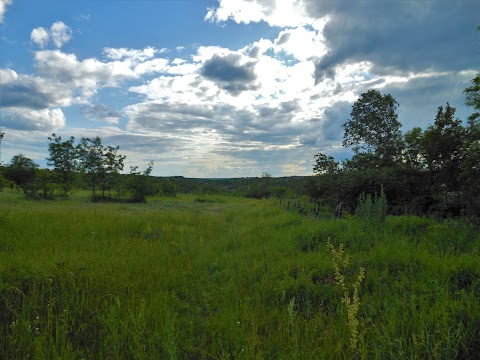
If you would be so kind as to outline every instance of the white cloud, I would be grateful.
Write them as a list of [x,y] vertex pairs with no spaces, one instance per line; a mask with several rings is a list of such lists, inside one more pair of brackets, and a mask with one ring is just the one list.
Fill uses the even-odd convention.
[[138,63],[150,59],[154,57],[156,53],[160,53],[162,51],[151,47],[147,47],[142,50],[138,50],[123,48],[104,48],[103,52],[106,57],[111,60],[130,60],[134,63]]
[[43,48],[51,41],[58,48],[60,48],[70,40],[72,36],[72,29],[62,22],[58,21],[51,25],[50,29],[48,30],[42,27],[38,27],[33,29],[30,37],[32,42]]
[[129,64],[121,61],[105,62],[100,61],[94,58],[89,58],[81,61],[73,54],[64,53],[58,50],[46,50],[35,53],[35,66],[40,76],[46,78],[58,81],[75,89],[81,90],[80,96],[85,99],[95,94],[97,90],[100,86],[116,86],[123,80],[136,78],[137,76]]
[[209,8],[205,20],[213,22],[224,22],[231,20],[240,23],[247,23],[264,21],[271,26],[288,27],[296,27],[310,25],[317,27],[318,19],[313,18],[308,15],[305,0],[220,0],[218,6]]
[[52,131],[60,129],[64,127],[66,123],[66,120],[63,111],[59,108],[45,109],[37,110],[22,108],[10,108],[4,113],[3,120],[6,126],[13,129],[28,130],[33,130]]
[[62,22],[58,21],[51,25],[50,32],[51,39],[57,48],[60,48],[71,39],[72,35],[72,32],[70,28]]
[[12,0],[0,0],[0,23],[4,22],[3,21],[4,15],[6,11],[6,7],[12,3]]
[[310,30],[303,27],[298,27],[300,28],[288,29],[280,32],[275,43],[274,49],[278,52],[284,51],[287,54],[292,56],[301,61],[312,59],[314,57],[318,58],[324,56],[328,50],[325,45],[322,33],[317,30]]
[[48,42],[50,37],[47,30],[46,29],[42,27],[38,27],[38,28],[33,29],[30,37],[32,42],[33,42],[42,48],[45,47]]
[[265,21],[271,26],[290,27],[294,27],[307,25],[311,25],[315,23],[315,19],[310,18],[307,14],[304,1],[293,1],[283,0],[279,1],[273,0],[220,0],[218,6],[210,8],[204,18],[209,21],[224,22],[228,20],[232,20],[238,23],[245,23]]

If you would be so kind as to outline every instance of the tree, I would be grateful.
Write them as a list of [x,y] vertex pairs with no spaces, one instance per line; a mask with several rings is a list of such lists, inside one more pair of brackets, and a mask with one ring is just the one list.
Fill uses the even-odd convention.
[[336,173],[339,169],[339,164],[332,156],[328,156],[322,153],[319,153],[314,156],[316,163],[314,166],[313,170],[317,175],[328,174],[332,174]]
[[102,191],[102,196],[105,197],[105,191],[110,191],[113,187],[115,183],[116,178],[119,172],[123,170],[125,157],[126,156],[118,154],[119,146],[113,147],[108,145],[104,150],[103,154],[104,158],[104,164],[102,173],[100,186]]
[[72,136],[69,140],[63,141],[61,137],[52,133],[52,137],[48,137],[49,142],[49,148],[50,156],[47,160],[49,165],[54,167],[56,180],[62,185],[63,189],[64,195],[67,196],[75,176],[75,173],[78,167],[78,156],[77,149],[74,145],[75,138]]
[[[465,104],[470,107],[474,108],[476,111],[469,118],[470,121],[474,122],[475,120],[480,118],[480,73],[478,73],[475,78],[473,78],[471,82],[471,86],[466,88],[464,91],[466,98]],[[480,31],[480,24],[477,28],[478,31]]]
[[4,168],[4,176],[9,180],[13,181],[18,186],[22,189],[27,197],[35,197],[36,191],[36,185],[35,183],[38,166],[34,161],[26,157],[22,154],[18,154],[13,157],[9,165]]
[[147,166],[147,167],[143,172],[138,170],[138,166],[132,166],[130,169],[130,180],[127,184],[127,188],[132,191],[132,202],[146,202],[146,196],[149,192],[151,185],[148,178],[153,170],[153,161],[150,161]]
[[362,94],[360,98],[355,102],[352,108],[351,117],[347,122],[343,124],[344,134],[343,145],[347,147],[353,147],[354,154],[359,154],[362,150],[369,154],[376,155],[370,159],[377,163],[374,165],[392,165],[401,152],[402,145],[401,130],[400,132],[401,125],[397,118],[396,110],[398,106],[397,102],[390,94],[382,95],[379,91],[371,89],[367,92]]
[[[465,130],[465,140],[463,144],[461,153],[462,159],[461,167],[462,171],[460,176],[464,197],[468,206],[467,211],[476,216],[480,216],[480,72],[472,81],[472,86],[465,89],[466,99],[465,105],[472,107],[476,110],[468,119],[468,125]],[[480,32],[480,25],[478,29]]]
[[455,109],[448,104],[445,109],[440,105],[434,123],[424,133],[422,141],[422,147],[428,170],[430,174],[431,185],[440,185],[448,191],[454,191],[458,190],[458,175],[460,171],[461,151],[465,135],[465,129],[462,125],[460,120],[454,118],[455,113]]
[[422,150],[423,133],[422,129],[418,127],[415,127],[408,131],[404,135],[404,144],[405,146],[403,156],[404,161],[407,166],[414,169],[422,169],[424,165],[424,158]]
[[87,137],[82,137],[79,144],[77,146],[78,156],[80,163],[80,167],[83,173],[85,174],[87,182],[91,189],[93,194],[93,199],[96,200],[96,191],[100,182],[101,174],[103,170],[103,150],[102,139],[98,136],[92,139]]
[[480,73],[471,81],[472,85],[464,90],[464,92],[466,95],[466,99],[465,104],[468,106],[473,107],[476,111],[468,118],[472,121],[476,119],[480,118]]
[[109,146],[105,148],[102,143],[102,139],[98,136],[94,138],[82,137],[79,144],[77,145],[78,157],[80,164],[80,168],[86,176],[87,182],[92,190],[94,200],[97,199],[96,191],[99,187],[102,191],[102,197],[105,198],[105,191],[110,190],[113,186],[116,175],[123,169],[125,156],[117,154],[119,146],[115,147]]
[[2,192],[4,188],[9,187],[13,188],[14,184],[12,181],[8,180],[3,176],[2,172],[0,172],[0,192]]

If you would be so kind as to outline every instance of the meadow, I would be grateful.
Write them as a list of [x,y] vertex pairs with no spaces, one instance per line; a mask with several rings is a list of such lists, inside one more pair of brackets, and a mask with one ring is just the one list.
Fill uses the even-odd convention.
[[480,238],[478,230],[459,220],[439,222],[426,218],[407,216],[389,216],[382,224],[365,221],[355,215],[336,219],[326,213],[316,219],[283,209],[275,199],[260,200],[210,195],[179,195],[175,198],[151,197],[146,204],[91,203],[87,193],[79,191],[68,200],[25,201],[20,193],[5,191],[0,193],[0,359],[413,359],[480,359]]

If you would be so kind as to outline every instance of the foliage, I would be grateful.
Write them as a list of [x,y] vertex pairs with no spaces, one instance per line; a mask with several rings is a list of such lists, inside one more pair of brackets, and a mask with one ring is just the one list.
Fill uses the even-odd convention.
[[322,153],[319,153],[314,156],[316,162],[313,171],[317,174],[321,175],[322,174],[332,174],[336,173],[339,169],[339,164],[332,156],[328,156]]
[[160,190],[162,195],[170,197],[176,197],[178,192],[178,187],[175,182],[174,179],[170,178],[171,179],[166,179],[161,182]]
[[69,139],[63,142],[61,136],[57,136],[56,134],[52,134],[52,136],[48,138],[49,142],[49,151],[50,155],[47,159],[48,165],[53,166],[55,172],[56,178],[55,180],[59,182],[62,186],[64,196],[67,196],[71,188],[72,183],[74,179],[76,171],[78,167],[78,156],[77,149],[74,144],[75,139],[72,135]]
[[404,138],[405,150],[403,154],[403,160],[407,167],[419,170],[423,170],[425,166],[424,145],[424,134],[421,128],[415,127],[408,131],[404,133]]
[[377,228],[384,225],[387,214],[388,206],[386,196],[384,192],[383,185],[381,189],[380,195],[372,197],[372,195],[370,194],[361,193],[358,200],[358,205],[356,211],[356,215],[366,223],[373,226]]
[[335,273],[335,280],[342,290],[343,295],[341,301],[345,305],[346,311],[348,328],[350,332],[350,347],[354,354],[357,350],[357,347],[359,335],[359,325],[358,314],[360,302],[359,293],[359,289],[362,282],[365,278],[365,269],[361,267],[355,281],[351,285],[347,281],[346,274],[348,271],[350,258],[344,251],[344,246],[342,243],[337,250],[328,239],[327,242],[327,247],[332,256],[332,261]]
[[[478,146],[480,139],[480,125],[475,116],[469,118],[468,126],[464,126],[461,120],[455,117],[455,110],[448,102],[445,107],[439,106],[434,123],[424,130],[416,126],[402,135],[396,113],[398,102],[390,95],[383,95],[376,90],[368,90],[352,106],[351,118],[344,124],[344,146],[353,147],[354,155],[340,164],[331,156],[320,153],[315,155],[314,173],[321,176],[306,182],[308,194],[314,198],[325,201],[333,208],[341,206],[352,213],[356,207],[355,201],[361,193],[373,194],[382,184],[390,200],[390,212],[395,213],[428,214],[443,218],[465,214],[480,218],[480,186],[478,182],[480,171],[477,165],[480,161]],[[467,104],[475,107],[475,87],[467,88]]]
[[38,165],[31,159],[26,157],[22,154],[19,154],[12,157],[10,164],[5,167],[3,171],[5,178],[15,183],[18,187],[22,189],[25,195],[28,197],[34,198],[36,195],[36,184],[35,184]]
[[111,190],[119,172],[123,170],[124,164],[125,156],[118,154],[119,146],[114,147],[110,146],[104,147],[101,138],[97,136],[94,138],[82,137],[77,147],[78,157],[81,171],[86,175],[86,180],[92,191],[94,200],[97,200],[97,189],[102,190],[102,198],[105,198],[105,192]]
[[11,187],[9,188],[13,188],[14,184],[15,183],[9,180],[4,177],[2,172],[0,172],[0,192],[2,192],[4,188]]
[[475,111],[469,118],[470,121],[474,121],[480,118],[480,72],[476,77],[471,80],[471,86],[466,88],[464,91],[466,98],[465,104],[475,109]]
[[360,154],[362,149],[368,154],[375,154],[380,165],[390,165],[395,161],[401,150],[401,134],[400,129],[401,125],[397,118],[396,110],[399,105],[394,98],[389,94],[383,95],[377,90],[372,89],[367,92],[362,94],[360,98],[355,102],[352,108],[351,117],[347,122],[343,124],[344,134],[343,145],[347,147],[353,147],[355,154]]
[[146,202],[146,195],[150,193],[152,188],[152,184],[149,177],[153,169],[153,161],[148,163],[147,168],[143,172],[138,170],[138,166],[132,166],[130,170],[130,175],[129,180],[127,184],[127,188],[132,191],[132,196],[131,200],[134,202]]
[[434,191],[438,191],[438,186],[443,186],[448,191],[454,191],[458,190],[458,175],[460,172],[461,154],[461,150],[465,135],[465,130],[460,120],[454,118],[455,110],[447,103],[445,110],[440,105],[433,125],[428,128],[423,135],[422,142],[422,147],[425,159],[430,176],[431,185],[435,187]]

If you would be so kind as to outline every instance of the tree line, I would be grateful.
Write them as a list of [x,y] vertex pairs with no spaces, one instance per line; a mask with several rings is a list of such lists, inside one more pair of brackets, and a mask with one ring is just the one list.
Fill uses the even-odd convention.
[[[120,146],[104,145],[101,137],[82,137],[76,145],[74,136],[64,141],[60,135],[53,134],[48,138],[49,142],[48,148],[49,156],[46,163],[53,169],[40,169],[36,163],[22,154],[15,155],[7,166],[2,167],[0,174],[0,192],[5,186],[17,187],[23,191],[28,199],[50,199],[56,196],[68,197],[73,187],[79,184],[87,187],[92,191],[92,201],[117,200],[122,200],[122,194],[129,193],[128,201],[139,202],[146,202],[146,196],[157,193],[161,190],[170,195],[176,194],[176,189],[168,185],[158,186],[151,181],[150,176],[153,169],[153,161],[148,164],[145,170],[141,171],[138,166],[132,166],[128,175],[119,174],[123,170],[126,156],[119,153]],[[115,188],[117,196],[113,198],[112,193]]]
[[383,188],[390,204],[390,211],[394,213],[429,214],[445,217],[463,215],[480,218],[480,73],[472,81],[471,85],[465,89],[466,105],[472,107],[474,111],[465,124],[455,116],[455,109],[448,103],[444,106],[439,106],[432,124],[425,129],[415,127],[403,133],[396,111],[399,104],[390,94],[381,94],[378,90],[372,89],[362,94],[352,107],[350,117],[343,125],[344,132],[342,145],[353,150],[353,156],[349,159],[339,162],[328,154],[320,153],[315,155],[314,174],[319,175],[309,181],[308,192],[312,197],[334,206],[342,205],[346,211],[353,211],[357,205],[359,196],[364,192],[373,196]]

